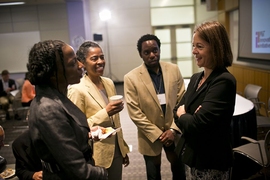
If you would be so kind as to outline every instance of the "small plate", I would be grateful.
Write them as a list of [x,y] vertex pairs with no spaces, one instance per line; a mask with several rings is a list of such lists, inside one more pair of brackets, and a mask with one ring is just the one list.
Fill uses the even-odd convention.
[[114,129],[110,127],[107,127],[109,128],[105,128],[109,130],[108,133],[102,134],[102,131],[99,135],[99,138],[100,140],[105,139],[109,136],[111,135],[115,135],[115,133],[119,131],[121,128],[122,127],[115,129]]
[[6,179],[10,178],[15,175],[15,170],[11,168],[7,168],[7,169],[3,171],[0,175],[1,177]]

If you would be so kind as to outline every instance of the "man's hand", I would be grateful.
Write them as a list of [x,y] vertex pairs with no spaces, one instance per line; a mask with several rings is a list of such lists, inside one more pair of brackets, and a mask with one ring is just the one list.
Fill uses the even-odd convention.
[[12,88],[8,88],[5,90],[7,94],[9,94],[11,90],[12,92],[13,89]]
[[159,139],[161,142],[162,143],[166,146],[171,146],[172,144],[173,142],[174,144],[174,137],[175,139],[173,132],[169,129],[164,132],[162,134],[159,138]]

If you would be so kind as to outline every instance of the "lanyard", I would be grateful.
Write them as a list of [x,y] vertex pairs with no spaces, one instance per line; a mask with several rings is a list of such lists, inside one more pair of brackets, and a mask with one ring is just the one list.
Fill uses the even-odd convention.
[[[161,76],[160,74],[159,79],[159,87],[157,87],[155,82],[152,80],[152,82],[153,82],[156,93],[159,94],[161,89],[161,86],[163,82],[162,74]],[[157,81],[157,83],[158,83],[158,82]]]

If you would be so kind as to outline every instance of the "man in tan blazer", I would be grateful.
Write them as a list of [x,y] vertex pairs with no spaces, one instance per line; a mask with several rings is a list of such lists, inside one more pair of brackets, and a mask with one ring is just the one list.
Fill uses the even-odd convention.
[[185,179],[185,172],[183,163],[177,159],[177,155],[174,151],[176,138],[181,131],[178,129],[173,120],[173,110],[175,106],[181,99],[185,91],[184,81],[177,65],[165,62],[159,62],[160,58],[160,40],[154,35],[147,34],[138,39],[137,47],[140,57],[143,59],[144,63],[131,71],[124,76],[124,91],[129,115],[131,119],[137,127],[138,131],[138,151],[144,156],[146,167],[148,180],[157,180],[161,179],[160,169],[161,163],[161,152],[163,147],[168,160],[171,164],[173,179],[178,180]]

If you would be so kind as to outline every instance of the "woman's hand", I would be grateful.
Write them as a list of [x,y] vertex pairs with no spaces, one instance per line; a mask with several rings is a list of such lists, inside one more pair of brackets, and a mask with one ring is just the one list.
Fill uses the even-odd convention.
[[199,106],[196,110],[195,113],[197,113],[202,106],[200,104]]
[[42,180],[43,179],[42,176],[43,172],[41,171],[37,172],[36,171],[33,175],[32,179],[35,180]]
[[183,105],[179,106],[179,108],[177,110],[177,116],[179,117],[187,112],[185,110],[185,105]]
[[123,110],[124,106],[124,104],[122,100],[117,100],[119,101],[108,102],[110,103],[106,106],[106,110],[109,116],[113,116],[114,114],[118,113]]
[[105,129],[104,127],[98,126],[94,126],[90,128],[91,130],[91,132],[89,132],[89,139],[91,139],[91,138],[95,141],[99,141],[100,140],[98,136],[99,135],[99,131],[101,131]]

